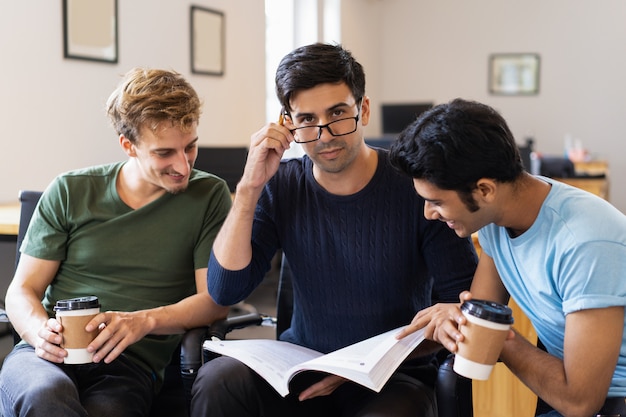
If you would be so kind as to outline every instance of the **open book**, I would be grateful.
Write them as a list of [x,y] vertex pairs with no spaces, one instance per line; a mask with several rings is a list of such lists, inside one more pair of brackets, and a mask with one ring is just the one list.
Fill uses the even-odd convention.
[[204,341],[204,348],[213,352],[238,359],[266,380],[283,397],[289,393],[289,383],[296,374],[305,371],[318,371],[340,376],[373,390],[379,392],[387,381],[402,362],[424,339],[423,329],[399,340],[395,337],[403,327],[400,327],[330,353],[326,354],[287,342],[267,339],[232,340],[220,341]]

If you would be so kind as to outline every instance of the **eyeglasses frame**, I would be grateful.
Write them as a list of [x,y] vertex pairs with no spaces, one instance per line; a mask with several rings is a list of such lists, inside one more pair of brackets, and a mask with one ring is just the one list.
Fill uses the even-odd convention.
[[[318,125],[297,127],[293,129],[289,129],[294,137],[294,142],[301,144],[314,142],[320,140],[323,128],[324,129],[325,127],[331,136],[336,137],[348,135],[354,133],[358,128],[358,121],[360,120],[361,104],[362,100],[359,100],[357,104],[358,112],[356,116],[343,118],[327,123],[323,125]],[[340,122],[345,120],[349,120],[354,118],[355,122],[355,126],[354,130],[346,133],[338,134],[334,134],[329,126],[334,123]],[[295,133],[297,130],[314,128],[318,128],[318,134],[316,139],[309,140],[305,141],[298,141],[295,137]],[[291,115],[287,112],[285,112],[285,116],[289,116],[291,119]]]

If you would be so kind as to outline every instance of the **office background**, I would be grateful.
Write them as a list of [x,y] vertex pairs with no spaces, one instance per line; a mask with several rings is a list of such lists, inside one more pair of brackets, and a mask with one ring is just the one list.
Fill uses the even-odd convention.
[[[458,97],[479,100],[496,107],[504,116],[521,144],[528,135],[534,137],[537,150],[547,154],[562,155],[566,134],[579,139],[595,158],[608,160],[611,172],[611,203],[626,212],[626,191],[618,179],[626,177],[625,153],[626,111],[626,3],[621,0],[529,0],[522,2],[503,2],[499,0],[444,1],[406,0],[341,0],[340,5],[341,41],[364,65],[367,76],[367,92],[376,111],[382,103],[425,101],[439,103]],[[0,184],[0,202],[16,201],[19,188],[41,189],[59,172],[88,165],[118,160],[124,157],[104,114],[104,102],[124,72],[135,66],[163,67],[180,71],[196,87],[205,103],[199,131],[202,146],[246,146],[251,134],[265,122],[265,30],[264,3],[259,0],[200,0],[192,2],[173,0],[119,0],[119,60],[116,65],[63,59],[62,1],[32,0],[18,2],[3,2],[0,6],[0,92],[0,121],[3,129],[0,146],[4,177]],[[192,4],[225,12],[226,47],[224,76],[191,75],[189,52],[189,9]],[[488,58],[491,53],[533,52],[541,56],[540,89],[538,96],[492,96],[488,91]],[[375,113],[367,132],[370,137],[380,136],[380,116]]]

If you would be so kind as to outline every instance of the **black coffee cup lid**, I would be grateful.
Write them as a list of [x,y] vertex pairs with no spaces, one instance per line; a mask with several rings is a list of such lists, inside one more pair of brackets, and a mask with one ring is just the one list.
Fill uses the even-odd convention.
[[88,296],[84,297],[80,297],[71,299],[58,300],[54,308],[55,311],[66,311],[87,309],[96,308],[100,308],[98,297],[94,296]]
[[513,324],[512,310],[506,305],[491,301],[483,300],[473,299],[464,302],[461,306],[462,311],[475,317],[487,320],[495,323],[508,324]]

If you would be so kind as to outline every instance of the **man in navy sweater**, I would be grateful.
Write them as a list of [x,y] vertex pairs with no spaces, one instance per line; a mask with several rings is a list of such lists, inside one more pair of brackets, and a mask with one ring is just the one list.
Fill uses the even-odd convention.
[[[444,224],[423,219],[424,201],[416,194],[411,179],[394,170],[389,163],[387,151],[366,146],[362,130],[370,120],[370,100],[365,94],[365,77],[362,67],[347,50],[335,45],[313,44],[296,49],[282,59],[276,74],[277,94],[283,108],[279,123],[269,123],[252,136],[245,171],[238,185],[232,209],[215,241],[209,263],[208,284],[210,294],[220,305],[230,305],[245,299],[263,279],[277,250],[282,250],[293,271],[294,309],[291,325],[279,338],[323,352],[332,351],[408,323],[418,311],[440,301],[457,302],[459,293],[469,287],[476,265],[476,256],[471,240],[459,238]],[[221,357],[209,362],[200,369],[193,392],[192,416],[291,416],[318,415],[436,416],[433,389],[437,365],[433,357],[434,345],[429,354],[413,357],[402,365],[378,394],[333,375],[323,375],[300,391],[283,398],[251,370],[233,358]],[[280,160],[293,141],[302,143],[306,155],[301,158]]]

